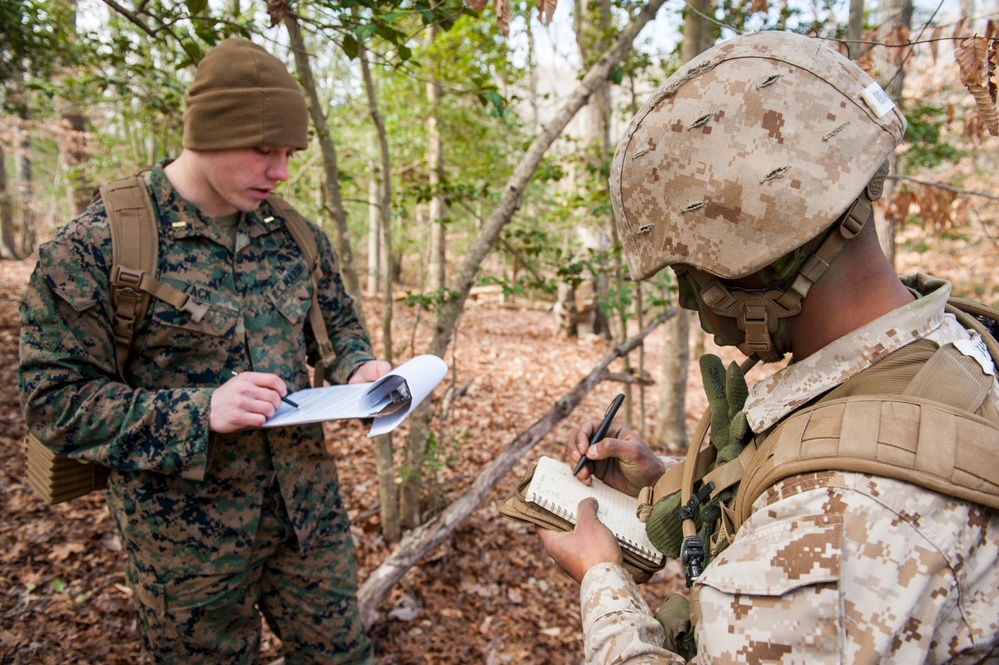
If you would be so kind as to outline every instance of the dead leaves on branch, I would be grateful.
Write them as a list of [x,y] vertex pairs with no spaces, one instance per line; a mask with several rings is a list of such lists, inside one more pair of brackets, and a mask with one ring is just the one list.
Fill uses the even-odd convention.
[[[960,40],[955,49],[955,57],[960,70],[961,81],[975,99],[977,110],[982,123],[992,136],[999,136],[999,110],[997,110],[997,70],[999,70],[999,21],[989,20],[986,25],[986,36],[977,35]],[[957,27],[963,27],[963,21]]]

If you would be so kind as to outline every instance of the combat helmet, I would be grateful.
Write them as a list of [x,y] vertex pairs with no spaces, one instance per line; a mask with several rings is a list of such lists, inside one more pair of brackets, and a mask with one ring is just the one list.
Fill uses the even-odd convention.
[[[848,238],[855,236],[870,215],[872,201],[880,197],[888,157],[906,130],[904,117],[876,82],[853,62],[816,39],[788,32],[770,31],[739,36],[709,49],[682,67],[657,90],[632,119],[616,151],[610,175],[610,191],[616,219],[633,279],[647,279],[666,266],[696,274],[699,293],[713,310],[737,320],[747,339],[742,351],[772,361],[777,354],[770,337],[776,331],[779,319],[799,312],[801,299]],[[753,291],[727,288],[722,282],[754,274],[828,231],[838,219],[840,232],[828,234],[827,240],[801,264],[796,276],[778,290]]]

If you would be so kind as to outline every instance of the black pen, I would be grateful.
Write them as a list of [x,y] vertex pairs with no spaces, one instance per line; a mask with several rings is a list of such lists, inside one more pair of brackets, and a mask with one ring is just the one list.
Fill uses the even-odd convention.
[[[608,429],[625,397],[625,394],[618,394],[608,408],[601,423],[590,439],[589,446],[592,446],[604,438]],[[577,475],[587,461],[585,453],[580,459],[575,468],[573,476]]]
[[[299,410],[299,405],[286,397],[282,396],[281,400],[287,404]],[[233,370],[231,372],[233,376],[237,376],[240,374]]]

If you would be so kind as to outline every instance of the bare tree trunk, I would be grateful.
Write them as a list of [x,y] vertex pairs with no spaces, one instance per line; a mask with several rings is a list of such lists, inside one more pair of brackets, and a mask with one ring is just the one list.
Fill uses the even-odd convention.
[[[87,206],[92,198],[93,187],[86,173],[86,166],[90,156],[87,142],[86,117],[76,101],[64,97],[58,104],[61,108],[58,134],[59,159],[65,176],[65,191],[67,204],[72,216],[79,215]],[[71,43],[76,41],[77,0],[61,0],[71,10],[68,19],[62,27]]]
[[[589,172],[597,174],[605,172],[605,163],[609,161],[611,153],[610,142],[611,83],[608,77],[597,84],[584,110],[584,138]],[[578,50],[584,67],[589,67],[594,56],[604,52],[610,43],[605,26],[610,25],[611,11],[609,0],[574,0],[574,25]],[[620,294],[621,280],[621,266],[620,255],[612,252],[612,263],[609,267],[609,274],[598,274],[594,285],[595,291],[592,333],[621,341],[626,335],[626,329],[622,332],[621,326],[627,326],[621,311],[616,331],[611,332],[611,324],[599,303],[606,302],[609,284],[613,282],[615,288]],[[606,228],[611,248],[618,246],[617,230],[612,215],[608,215],[599,223]],[[629,384],[625,389],[626,399],[624,415],[626,422],[632,423],[631,389]],[[605,182],[601,181],[599,186],[606,187]]]
[[[446,229],[443,223],[445,212],[444,196],[440,190],[442,185],[444,172],[443,149],[439,127],[439,115],[442,90],[437,73],[437,55],[429,55],[434,64],[431,80],[426,83],[426,91],[429,109],[427,120],[427,155],[428,182],[431,192],[428,217],[430,246],[426,289],[432,292],[444,288],[446,284]],[[436,25],[429,25],[426,37],[428,52],[432,50],[437,31]]]
[[14,243],[14,221],[13,208],[9,191],[6,169],[6,153],[0,141],[0,259],[14,260],[18,258]]
[[[566,97],[561,107],[531,143],[510,176],[500,195],[499,201],[487,218],[455,272],[451,288],[454,296],[444,302],[438,315],[428,352],[443,357],[453,337],[466,300],[483,261],[492,248],[502,230],[522,204],[524,189],[547,151],[596,88],[627,55],[637,34],[655,15],[665,0],[650,0],[633,17],[617,36],[610,47],[586,72],[574,91]],[[408,449],[418,445],[424,450],[432,412],[429,400],[425,402],[410,415],[410,433]],[[422,470],[422,454],[410,469],[418,475]]]
[[[909,50],[907,45],[913,10],[912,0],[885,0],[879,5],[880,16],[877,41],[886,45],[874,50],[875,77],[893,100],[900,102],[902,94],[905,74],[905,57]],[[879,212],[874,218],[881,247],[890,262],[894,265],[895,253],[895,222]],[[894,191],[894,180],[889,178],[885,180],[883,196],[886,201],[891,199]],[[894,153],[890,158],[890,173],[898,173],[898,157]]]
[[850,0],[849,20],[847,34],[847,45],[849,57],[854,60],[859,59],[863,52],[863,45],[862,45],[864,26],[864,0]]
[[33,180],[31,154],[31,139],[25,128],[25,118],[21,117],[16,133],[15,168],[16,196],[21,219],[21,226],[22,232],[20,250],[21,256],[27,256],[34,252],[37,244],[37,220],[34,214],[35,204],[33,193]]
[[[376,129],[381,161],[381,186],[378,197],[378,228],[381,232],[377,259],[380,266],[378,282],[382,285],[382,325],[383,359],[391,363],[393,359],[391,328],[392,318],[391,230],[391,162],[386,129],[379,109],[376,91],[370,70],[366,47],[359,43],[358,53],[371,117]],[[401,523],[396,490],[393,456],[393,442],[391,432],[375,438],[375,446],[379,483],[382,534],[387,542],[397,542],[401,536]]]
[[[433,52],[437,31],[436,25],[429,25],[426,37],[426,47],[432,68],[426,87],[429,110],[426,123],[428,152],[427,156],[428,182],[431,192],[427,220],[429,242],[425,289],[432,292],[446,288],[446,228],[444,224],[445,208],[444,197],[441,191],[444,175],[443,147],[439,129],[439,113],[442,90],[438,77],[438,56]],[[404,477],[400,493],[400,513],[403,526],[414,527],[421,523],[421,497],[424,484],[422,470],[427,451],[426,447],[430,430],[428,425],[431,415],[428,405],[412,415],[425,414],[426,422],[411,421],[411,429],[405,456],[405,466],[407,473]]]
[[324,188],[326,192],[326,200],[329,201],[336,231],[331,237],[334,248],[339,258],[340,268],[345,288],[355,302],[355,309],[361,323],[366,328],[359,284],[355,268],[349,234],[342,202],[338,178],[338,166],[336,152],[327,120],[322,111],[322,107],[317,92],[309,55],[305,45],[297,19],[293,14],[287,13],[283,20],[289,35],[290,45],[294,56],[296,71],[305,91],[310,115],[319,141],[324,163]]
[[373,160],[369,160],[368,167],[369,174],[368,195],[368,229],[367,286],[366,290],[369,295],[373,295],[379,292],[380,271],[379,266],[381,253],[380,230],[380,218],[379,195],[380,189],[378,181],[378,168]]
[[92,198],[92,186],[89,182],[85,170],[86,164],[90,156],[88,152],[85,117],[80,111],[72,110],[63,114],[60,120],[59,137],[59,149],[60,159],[65,175],[65,189],[67,203],[73,217],[82,213]]
[[[690,328],[690,312],[681,309],[677,316],[665,325],[662,364],[660,378],[659,406],[656,419],[655,438],[674,449],[688,447],[688,438],[686,428],[686,385],[689,372],[690,350],[689,346]],[[714,44],[717,30],[704,16],[713,13],[712,0],[693,0],[685,12],[682,51],[683,61],[687,62]]]
[[659,407],[654,434],[655,440],[666,445],[670,451],[684,450],[690,445],[686,429],[686,384],[689,373],[689,360],[690,354],[688,345],[690,329],[690,311],[680,309],[676,315],[664,324],[663,334],[664,342],[660,376]]
[[503,477],[550,431],[570,414],[582,400],[604,377],[608,367],[614,360],[627,354],[633,349],[673,311],[667,310],[658,316],[636,335],[613,348],[588,375],[576,384],[571,391],[556,402],[545,415],[521,433],[495,458],[489,463],[472,484],[469,490],[424,526],[409,532],[397,550],[376,568],[361,585],[357,593],[362,622],[369,627],[374,623],[378,606],[391,589],[421,558],[444,540],[483,500]]
[[703,17],[713,15],[714,8],[713,0],[691,0],[684,12],[683,38],[681,52],[682,62],[687,62],[712,46],[717,38],[719,30]]

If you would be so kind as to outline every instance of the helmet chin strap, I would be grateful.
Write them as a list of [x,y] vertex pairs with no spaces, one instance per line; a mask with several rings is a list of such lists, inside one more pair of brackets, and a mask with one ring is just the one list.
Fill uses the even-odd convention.
[[753,290],[726,287],[719,278],[699,270],[688,271],[697,284],[701,297],[707,306],[721,316],[735,319],[739,329],[745,333],[745,341],[737,347],[748,356],[755,356],[764,362],[776,362],[790,349],[785,348],[787,340],[773,339],[782,319],[798,314],[801,309],[801,302],[811,287],[826,271],[847,242],[858,234],[870,217],[873,207],[872,201],[880,197],[880,185],[884,176],[879,170],[880,179],[876,177],[842,216],[838,225],[806,260],[788,287]]

